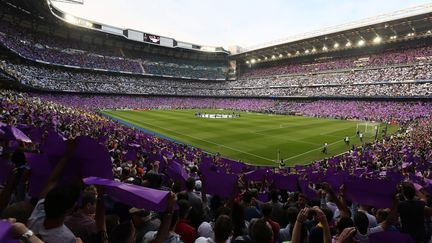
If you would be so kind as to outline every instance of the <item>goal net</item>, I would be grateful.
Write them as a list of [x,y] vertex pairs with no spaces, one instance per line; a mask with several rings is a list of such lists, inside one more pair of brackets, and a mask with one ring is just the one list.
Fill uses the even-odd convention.
[[358,123],[357,125],[356,132],[359,133],[357,134],[362,133],[364,137],[373,137],[377,134],[378,134],[380,126],[379,123],[369,122],[366,122],[362,123]]

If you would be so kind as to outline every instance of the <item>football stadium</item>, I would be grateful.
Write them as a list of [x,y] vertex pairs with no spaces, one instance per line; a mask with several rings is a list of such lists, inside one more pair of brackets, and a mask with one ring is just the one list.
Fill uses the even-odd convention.
[[[329,27],[312,14],[328,11],[329,7],[318,8],[315,1],[305,1],[305,20],[286,3],[252,1],[238,9],[236,3],[214,16],[192,11],[192,2],[106,1],[105,11],[100,2],[91,0],[0,0],[0,243],[24,242],[145,243],[263,243],[432,242],[432,3],[418,0],[412,7],[395,0],[392,11],[376,12],[383,3],[375,2],[370,11],[379,15],[365,15],[367,0],[358,20],[356,11],[342,11],[348,7],[341,3],[334,15],[353,15],[354,21],[346,21]],[[233,34],[225,21],[232,15],[253,15],[253,6],[264,12],[272,5],[280,22],[268,27],[266,20],[232,21],[240,36]],[[191,16],[200,16],[206,32],[181,34]],[[96,13],[117,9],[122,2],[121,15],[100,19]],[[123,20],[138,13],[142,26],[124,26]],[[321,27],[317,30],[299,32],[294,28],[309,25]],[[170,24],[170,28],[155,24],[164,20]],[[173,23],[169,15],[186,21]],[[275,36],[263,34],[276,28]],[[228,37],[220,35],[220,25],[226,33]],[[226,45],[231,39],[237,39],[238,43]],[[290,37],[281,39],[280,32]],[[198,4],[204,8],[208,0]],[[211,20],[218,27],[210,27]],[[259,35],[259,27],[266,29]]]

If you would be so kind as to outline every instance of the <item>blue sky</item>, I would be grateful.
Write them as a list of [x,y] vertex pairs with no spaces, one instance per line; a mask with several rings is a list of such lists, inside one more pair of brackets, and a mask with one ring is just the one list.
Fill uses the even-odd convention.
[[151,0],[84,0],[84,5],[78,5],[63,3],[54,3],[61,9],[73,15],[99,22],[119,27],[136,29],[149,33],[172,37],[178,40],[205,45],[224,46],[239,45],[245,47],[283,38],[298,34],[362,19],[421,4],[430,3],[432,1],[418,0],[304,0],[300,1],[288,0]]

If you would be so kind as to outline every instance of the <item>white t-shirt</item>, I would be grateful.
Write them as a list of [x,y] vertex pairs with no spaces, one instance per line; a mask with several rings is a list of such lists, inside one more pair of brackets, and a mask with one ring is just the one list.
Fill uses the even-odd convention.
[[48,243],[55,243],[59,242],[64,243],[76,243],[76,237],[64,224],[56,228],[49,229],[45,229],[43,224],[46,216],[44,209],[44,199],[39,200],[32,213],[28,221],[29,229],[33,231],[35,235],[39,236],[43,242]]

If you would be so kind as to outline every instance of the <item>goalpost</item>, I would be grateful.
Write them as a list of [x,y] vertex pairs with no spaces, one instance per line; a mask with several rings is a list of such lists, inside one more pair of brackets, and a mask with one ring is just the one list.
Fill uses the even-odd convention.
[[376,134],[379,134],[380,125],[379,123],[371,122],[364,122],[362,123],[358,123],[357,125],[356,132],[358,133],[362,133],[364,137],[375,137]]

